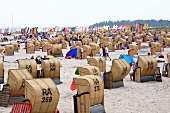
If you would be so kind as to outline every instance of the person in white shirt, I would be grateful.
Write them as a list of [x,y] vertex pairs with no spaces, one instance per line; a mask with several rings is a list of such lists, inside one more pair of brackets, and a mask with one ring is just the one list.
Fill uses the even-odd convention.
[[108,56],[111,62],[111,57],[110,59],[108,48],[107,49],[106,44],[103,48],[102,46],[103,57],[107,60],[107,58]]
[[5,49],[0,53],[1,61],[5,62],[4,61],[4,53]]
[[41,41],[41,37],[39,35],[38,37],[38,41]]

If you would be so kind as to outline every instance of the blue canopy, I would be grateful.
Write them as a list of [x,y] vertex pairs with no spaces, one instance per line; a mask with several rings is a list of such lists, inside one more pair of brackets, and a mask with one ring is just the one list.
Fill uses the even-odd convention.
[[77,56],[77,48],[75,48],[70,51],[70,56],[75,57]]
[[155,42],[159,39],[158,38],[157,36],[154,36],[153,40],[154,38],[154,42]]
[[132,57],[124,54],[120,54],[119,59],[123,59],[124,58],[129,64],[134,63],[135,63]]
[[[135,42],[135,40],[136,39],[132,38],[132,42]],[[126,38],[126,41],[128,41],[128,38]]]
[[77,48],[75,48],[71,50],[65,55],[67,56],[76,57],[77,55]]
[[135,40],[136,39],[132,38],[132,42],[135,42]]

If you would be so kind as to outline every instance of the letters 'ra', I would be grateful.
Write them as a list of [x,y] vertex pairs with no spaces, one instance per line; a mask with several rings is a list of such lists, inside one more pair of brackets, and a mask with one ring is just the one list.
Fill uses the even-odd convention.
[[50,71],[55,71],[56,69],[55,63],[50,63]]
[[49,94],[52,95],[51,89],[50,88],[46,89],[44,89],[43,87],[42,92],[43,97],[44,95],[48,96]]
[[32,66],[30,65],[26,65],[26,70],[27,68],[28,72],[32,73]]
[[101,90],[100,89],[99,83],[98,79],[93,79],[94,84],[95,86],[94,87],[95,91]]
[[97,71],[94,67],[92,70],[93,70],[93,74],[96,75],[98,75]]
[[98,85],[99,83],[98,79],[93,79],[94,85]]

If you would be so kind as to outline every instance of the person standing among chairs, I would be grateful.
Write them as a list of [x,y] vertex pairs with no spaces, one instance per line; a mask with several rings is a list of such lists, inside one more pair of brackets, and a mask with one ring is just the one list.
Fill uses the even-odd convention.
[[107,56],[110,60],[111,62],[111,58],[110,58],[108,49],[105,44],[103,48],[102,46],[102,52],[103,56],[107,61]]
[[135,78],[135,74],[138,67],[138,61],[133,65],[132,69],[133,68],[132,76],[131,74],[130,76],[131,82],[133,80],[134,82]]
[[163,39],[162,47],[162,51],[164,51],[165,45],[165,41]]

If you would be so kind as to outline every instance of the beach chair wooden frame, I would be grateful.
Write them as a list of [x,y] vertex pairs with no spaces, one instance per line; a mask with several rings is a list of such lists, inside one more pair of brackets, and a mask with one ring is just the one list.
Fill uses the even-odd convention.
[[133,81],[137,82],[141,82],[140,81],[141,70],[140,72],[141,68],[139,67],[138,66],[133,75]]
[[31,47],[27,45],[26,50],[26,54],[34,54],[35,52],[35,44],[34,46],[34,50],[31,50]]
[[[4,83],[4,69],[2,69],[2,78],[0,78],[0,84],[3,83]],[[1,70],[0,69],[0,71],[1,71]]]
[[74,108],[74,113],[89,113],[90,111],[90,97],[88,96],[90,96],[88,92],[84,93],[83,93],[79,95],[78,94],[74,95],[73,94]]
[[160,72],[160,67],[157,67],[157,70],[155,72],[156,81],[161,82],[162,82],[162,74]]
[[[160,71],[160,67],[157,67],[157,70],[155,71],[155,75],[151,76],[147,76],[141,77],[141,67],[137,67],[137,68],[132,76],[133,76],[133,81],[140,83],[141,82],[153,81],[157,81],[157,78],[162,79],[162,77]],[[162,80],[161,81],[162,83]]]
[[88,96],[90,96],[88,92],[84,92],[86,93],[83,93],[79,95],[78,94],[74,95],[73,94],[74,109],[74,113],[99,113],[96,111],[99,111],[103,113],[105,113],[104,104],[104,96],[103,98],[103,102],[101,104],[93,106],[90,106],[90,97]]
[[[39,72],[38,67],[37,70],[36,78],[38,78],[39,74],[38,76]],[[25,60],[23,59],[18,59],[17,63],[18,63],[19,66],[19,60]],[[30,59],[25,59],[28,60]],[[36,64],[37,64],[37,63],[36,62]]]
[[106,89],[110,89],[115,88],[124,87],[123,79],[119,81],[114,81],[111,70],[110,72],[105,72],[104,75],[104,88]]
[[3,87],[2,91],[0,91],[0,106],[5,107],[7,107],[9,103],[11,91],[11,89],[10,89],[8,84],[5,84]]
[[113,77],[111,73],[112,72],[105,72],[104,75],[104,88],[107,89],[112,89],[112,85]]
[[168,63],[167,68],[167,76],[170,77],[170,63]]
[[[52,81],[57,85],[58,84],[62,84],[64,82],[60,81],[60,77],[58,78],[52,78]],[[36,77],[40,78],[44,78],[44,73],[43,75],[44,72],[42,68],[41,73],[42,74],[38,74],[40,75]]]

